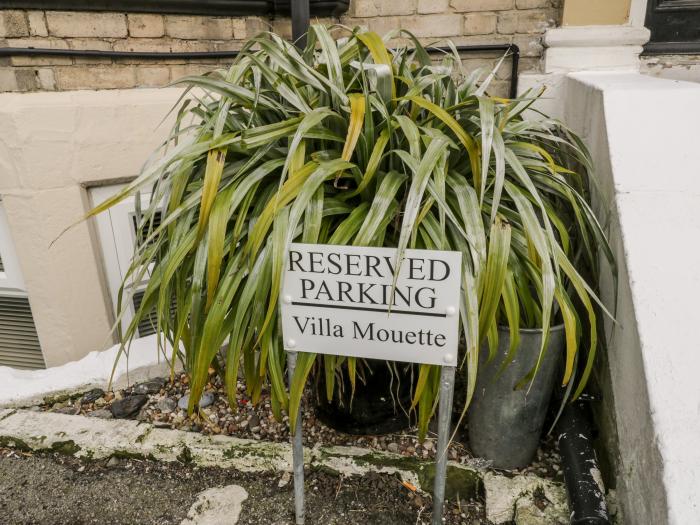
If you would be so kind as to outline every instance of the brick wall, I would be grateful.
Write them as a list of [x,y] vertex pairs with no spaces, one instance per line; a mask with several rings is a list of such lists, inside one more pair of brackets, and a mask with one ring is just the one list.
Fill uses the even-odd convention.
[[[218,51],[239,49],[245,40],[263,30],[271,29],[288,38],[290,31],[289,21],[284,19],[205,17],[170,15],[82,12],[0,10],[0,47],[44,47],[62,49],[86,49],[128,51]],[[397,28],[408,29],[426,43],[450,37],[456,44],[499,43],[514,42],[520,46],[522,55],[521,70],[537,70],[542,49],[540,42],[544,29],[559,22],[561,0],[353,0],[347,14],[330,22],[339,22],[350,26],[364,25],[382,34]],[[0,91],[100,89],[161,86],[184,75],[199,73],[229,62],[225,60],[165,60],[161,61],[125,59],[46,57],[0,57]],[[471,55],[465,61],[469,67],[490,66],[495,60],[493,54]],[[499,90],[504,89],[510,74],[506,66],[497,78]]]

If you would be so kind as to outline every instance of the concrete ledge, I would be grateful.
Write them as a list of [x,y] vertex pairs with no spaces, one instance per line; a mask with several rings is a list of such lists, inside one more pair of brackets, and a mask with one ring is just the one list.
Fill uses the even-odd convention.
[[[266,442],[156,428],[152,425],[130,420],[108,420],[18,409],[0,409],[0,445],[35,451],[56,451],[88,459],[99,459],[111,457],[139,457],[168,462],[177,461],[212,467],[231,468],[246,472],[291,471],[291,448],[289,444]],[[448,477],[446,491],[448,499],[467,499],[479,496],[483,486],[486,496],[487,517],[494,523],[512,522],[520,514],[526,516],[539,513],[536,523],[568,524],[568,513],[564,488],[560,484],[532,475],[518,475],[511,478],[469,465],[448,462]],[[318,447],[304,449],[305,465],[311,468],[329,469],[345,476],[360,475],[374,472],[394,475],[425,493],[431,492],[434,475],[434,463],[384,452],[355,447]],[[549,502],[543,510],[526,504],[538,492]]]
[[650,32],[647,28],[626,26],[604,25],[600,26],[567,26],[548,29],[543,38],[544,45],[548,48],[563,47],[601,47],[635,45],[642,46],[649,40]]
[[700,484],[700,448],[696,445],[700,429],[700,390],[697,377],[699,362],[697,328],[700,317],[696,300],[700,293],[700,250],[696,242],[700,237],[700,179],[697,123],[700,118],[700,84],[659,79],[640,74],[583,72],[569,75],[565,84],[566,109],[562,119],[584,138],[592,154],[596,170],[599,216],[609,217],[610,237],[619,268],[619,284],[602,274],[601,298],[613,308],[617,286],[617,324],[606,322],[609,349],[606,355],[609,384],[602,382],[605,418],[610,418],[602,428],[610,441],[618,439],[616,463],[618,495],[628,524],[696,524],[700,510],[697,488]]
[[649,30],[645,28],[616,25],[608,26],[568,26],[548,29],[545,33],[543,40],[545,48],[544,63],[545,73],[562,73],[586,70],[639,70],[639,56],[643,50],[642,46],[649,40]]

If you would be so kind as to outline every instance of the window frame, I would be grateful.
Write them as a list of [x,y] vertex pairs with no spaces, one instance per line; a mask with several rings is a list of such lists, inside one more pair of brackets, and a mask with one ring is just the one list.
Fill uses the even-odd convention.
[[[115,320],[119,314],[117,310],[119,288],[123,281],[130,264],[136,240],[136,233],[133,227],[133,217],[135,213],[135,196],[130,196],[94,217],[107,284],[113,308]],[[135,314],[133,299],[133,295],[144,288],[148,279],[137,282],[126,282],[123,304],[126,308],[121,319],[122,330],[126,330]],[[112,184],[89,188],[88,192],[93,207],[113,196],[120,190],[124,188],[126,184]],[[150,193],[142,193],[140,196],[142,209],[147,208],[151,197]]]
[[[645,24],[651,31],[651,38],[644,48],[644,55],[665,54],[700,54],[700,0],[648,0]],[[675,24],[677,34],[680,34],[678,39],[670,40],[668,34],[669,28]],[[686,18],[681,20],[681,16]]]
[[1,199],[0,202],[0,257],[3,263],[3,269],[0,273],[0,291],[4,295],[9,295],[27,297],[26,286],[22,274],[18,258],[12,238],[7,215]]

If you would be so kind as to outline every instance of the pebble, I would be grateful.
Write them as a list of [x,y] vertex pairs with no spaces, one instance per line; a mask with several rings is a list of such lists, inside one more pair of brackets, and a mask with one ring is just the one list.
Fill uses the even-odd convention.
[[108,409],[103,409],[105,408],[87,412],[86,416],[90,417],[94,417],[106,419],[110,419],[114,418],[112,412]]
[[281,488],[285,486],[290,482],[291,476],[289,472],[284,472],[279,481],[278,482],[278,487]]
[[136,417],[137,421],[146,422],[150,421],[150,417],[148,408],[144,405],[141,409]]
[[80,410],[80,406],[78,405],[71,405],[73,406],[69,406],[61,407],[57,409],[53,410],[53,412],[57,413],[70,415],[74,415],[78,414]]
[[88,404],[93,403],[100,398],[104,397],[105,391],[99,388],[95,388],[87,392],[82,396],[81,400],[81,404]]
[[106,465],[107,467],[111,468],[115,467],[119,465],[119,459],[115,456],[111,456]]
[[138,412],[148,400],[148,396],[143,394],[136,394],[114,401],[111,406],[111,411],[115,419],[116,418],[128,418]]
[[250,429],[251,432],[256,433],[260,431],[260,418],[255,414],[253,414],[249,419],[247,424]]
[[[205,408],[213,404],[214,400],[214,396],[209,392],[205,392],[202,396],[199,401],[199,408]],[[186,394],[178,400],[177,405],[180,409],[187,410],[190,394]]]
[[393,442],[392,442],[387,445],[387,449],[389,452],[396,453],[399,451],[399,446],[397,443]]
[[165,414],[173,412],[178,408],[178,404],[173,398],[165,397],[157,403],[156,408]]
[[132,388],[134,394],[154,394],[159,392],[166,382],[162,379],[154,379],[134,385],[133,390]]

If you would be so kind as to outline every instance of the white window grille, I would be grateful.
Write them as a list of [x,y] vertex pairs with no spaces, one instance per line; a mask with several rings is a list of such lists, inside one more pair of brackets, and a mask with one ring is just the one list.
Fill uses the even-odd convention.
[[0,201],[0,366],[34,369],[45,368],[45,364],[28,297],[12,239],[6,214],[2,201]]

